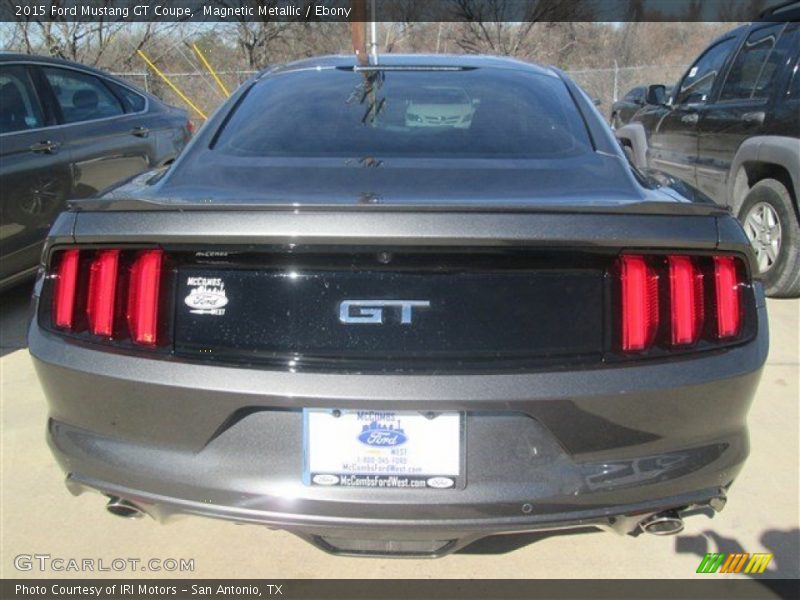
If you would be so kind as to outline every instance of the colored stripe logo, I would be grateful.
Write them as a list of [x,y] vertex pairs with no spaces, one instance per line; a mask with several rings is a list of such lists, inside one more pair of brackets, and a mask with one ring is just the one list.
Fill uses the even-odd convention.
[[706,553],[696,571],[698,573],[726,573],[759,574],[764,573],[767,567],[773,558],[773,554],[769,553],[756,553],[752,554],[746,553]]

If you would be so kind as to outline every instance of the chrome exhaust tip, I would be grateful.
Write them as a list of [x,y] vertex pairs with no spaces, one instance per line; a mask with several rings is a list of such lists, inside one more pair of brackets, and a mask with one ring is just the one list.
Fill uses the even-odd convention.
[[146,514],[138,506],[126,500],[114,496],[110,496],[106,508],[108,512],[116,516],[124,518],[141,518]]
[[683,520],[675,510],[671,510],[655,514],[640,523],[640,527],[644,533],[660,536],[676,535],[685,529]]

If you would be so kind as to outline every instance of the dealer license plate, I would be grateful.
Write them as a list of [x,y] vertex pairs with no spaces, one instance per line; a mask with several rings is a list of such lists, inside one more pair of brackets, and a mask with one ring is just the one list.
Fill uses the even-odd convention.
[[429,414],[407,411],[364,411],[305,409],[304,414],[304,480],[307,485],[371,488],[421,488],[444,489],[460,487],[463,465],[463,417],[461,413],[451,412]]

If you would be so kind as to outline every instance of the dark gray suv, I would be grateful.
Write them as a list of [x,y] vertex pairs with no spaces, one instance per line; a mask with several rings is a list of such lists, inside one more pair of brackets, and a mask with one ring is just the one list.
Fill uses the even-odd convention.
[[18,54],[0,54],[0,257],[0,289],[32,276],[38,265],[44,239],[56,216],[65,209],[67,199],[87,197],[141,172],[173,161],[191,136],[191,125],[184,110],[172,107],[123,81],[97,70],[63,60]]

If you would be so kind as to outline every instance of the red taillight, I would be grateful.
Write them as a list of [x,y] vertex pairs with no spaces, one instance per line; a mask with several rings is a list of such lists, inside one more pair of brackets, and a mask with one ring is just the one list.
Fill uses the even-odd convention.
[[53,300],[53,323],[57,328],[72,329],[74,321],[74,312],[79,259],[79,250],[73,249],[62,253],[59,264],[56,271],[55,286]]
[[642,256],[627,255],[620,258],[621,299],[622,307],[622,350],[627,351],[638,351],[646,349],[653,341],[658,328],[659,317],[658,290],[658,276]]
[[724,256],[714,256],[715,297],[716,305],[717,335],[718,339],[727,339],[737,336],[741,327],[740,281],[734,257]]
[[117,284],[117,275],[120,250],[99,250],[90,267],[87,308],[87,315],[90,332],[96,335],[111,337],[114,331],[114,313]]
[[702,329],[704,316],[703,279],[702,273],[695,266],[692,260],[686,256],[668,256],[670,301],[671,333],[671,342],[673,346],[695,344],[698,340]]
[[146,250],[138,254],[131,268],[129,287],[127,311],[127,317],[131,338],[136,344],[153,345],[157,343],[158,323],[159,289],[163,252],[159,250]]
[[[135,250],[107,249],[88,251],[70,249],[62,252],[54,258],[53,294],[50,320],[53,327],[78,333],[88,328],[88,334],[116,342],[123,342],[128,339],[135,344],[153,346],[159,345],[159,311],[164,252],[158,249]],[[92,260],[80,260],[89,254]]]
[[740,338],[745,329],[746,299],[743,292],[745,271],[742,261],[734,256],[640,255],[622,255],[618,261],[616,271],[618,279],[620,317],[617,336],[619,341],[616,347],[626,352],[646,352],[656,357],[666,351],[709,347],[721,341],[732,341]]

